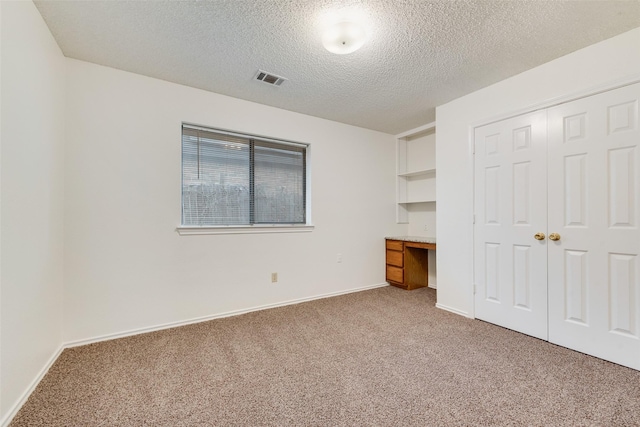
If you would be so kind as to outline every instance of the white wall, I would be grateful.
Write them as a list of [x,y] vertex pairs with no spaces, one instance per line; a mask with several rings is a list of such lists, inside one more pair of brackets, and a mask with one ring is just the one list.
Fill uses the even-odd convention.
[[437,225],[438,247],[437,261],[438,269],[438,306],[473,316],[472,272],[473,253],[472,249],[473,179],[472,159],[469,148],[469,128],[484,120],[573,93],[586,90],[634,74],[640,74],[640,28],[583,49],[446,104],[437,108],[436,160],[437,168]]
[[[68,59],[67,142],[65,156],[65,341],[85,340],[200,317],[379,284],[385,282],[384,235],[406,232],[406,226],[395,225],[394,136],[294,113],[83,62]],[[313,233],[179,236],[174,229],[180,224],[181,184],[181,125],[182,121],[311,144]],[[270,272],[279,272],[279,283],[270,284]],[[336,263],[337,254],[342,253],[343,263]]]
[[34,381],[57,353],[62,343],[63,229],[63,149],[64,137],[65,71],[66,61],[35,6],[30,2],[0,2],[1,18],[1,144],[0,183],[1,187],[0,258],[1,309],[0,420],[5,421]]

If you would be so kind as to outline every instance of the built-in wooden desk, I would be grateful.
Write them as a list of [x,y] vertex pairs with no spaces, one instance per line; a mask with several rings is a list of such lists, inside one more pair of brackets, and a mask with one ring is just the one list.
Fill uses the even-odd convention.
[[386,237],[386,279],[391,285],[408,290],[428,286],[428,250],[436,250],[435,238],[430,238],[407,236],[400,237]]

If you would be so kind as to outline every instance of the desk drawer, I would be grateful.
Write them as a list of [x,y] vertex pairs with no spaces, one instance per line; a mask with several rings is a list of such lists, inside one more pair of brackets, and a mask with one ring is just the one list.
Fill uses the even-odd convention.
[[388,265],[386,267],[386,277],[387,281],[399,283],[401,284],[404,283],[403,270],[404,269]]
[[398,267],[403,267],[403,256],[404,258],[403,252],[394,251],[390,250],[386,250],[386,264]]
[[386,240],[386,249],[389,250],[399,251],[403,251],[403,243],[402,241],[390,240]]

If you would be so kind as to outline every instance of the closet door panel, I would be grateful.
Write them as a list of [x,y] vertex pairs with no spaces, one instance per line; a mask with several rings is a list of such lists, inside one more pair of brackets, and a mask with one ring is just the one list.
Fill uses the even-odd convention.
[[475,192],[474,263],[476,291],[475,298],[475,314],[477,318],[547,340],[546,240],[535,240],[534,234],[546,231],[546,112],[536,112],[478,128],[475,134]]
[[638,110],[640,83],[561,105],[548,110],[548,233],[558,233],[561,239],[548,242],[549,338],[551,342],[640,370],[640,265],[639,198],[640,182],[640,135]]

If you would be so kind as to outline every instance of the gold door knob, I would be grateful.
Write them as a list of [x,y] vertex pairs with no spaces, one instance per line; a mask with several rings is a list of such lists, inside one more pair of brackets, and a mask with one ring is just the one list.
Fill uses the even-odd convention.
[[536,233],[534,236],[535,239],[538,240],[544,240],[545,238],[545,234],[543,233]]
[[556,241],[560,240],[561,236],[557,233],[552,233],[549,235],[549,239],[555,241]]

